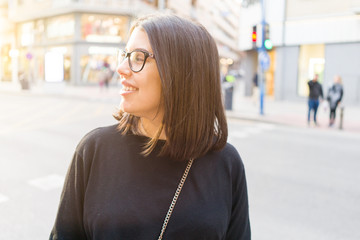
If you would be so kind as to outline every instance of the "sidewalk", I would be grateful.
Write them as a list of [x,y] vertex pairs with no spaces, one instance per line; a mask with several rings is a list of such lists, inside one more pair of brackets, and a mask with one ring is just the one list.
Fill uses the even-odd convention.
[[[278,101],[271,99],[264,99],[264,114],[260,116],[260,110],[259,106],[254,104],[251,98],[244,97],[240,99],[235,99],[237,108],[231,111],[227,110],[226,114],[228,118],[232,118],[245,120],[256,121],[292,126],[303,127],[305,128],[310,127],[315,128],[313,125],[307,126],[307,102]],[[44,84],[41,86],[33,87],[29,90],[21,90],[20,86],[2,83],[0,86],[0,94],[7,93],[28,94],[63,97],[68,97],[86,100],[108,102],[118,104],[121,99],[119,93],[120,87],[116,86],[111,86],[107,89],[101,88],[97,85],[89,86],[68,86],[64,84]],[[351,132],[360,134],[360,107],[354,106],[345,106],[343,121],[343,129],[339,130],[340,114],[340,109],[338,110],[335,125],[331,128],[328,127],[329,109],[325,109],[320,106],[318,110],[318,125],[316,128],[326,130],[341,131]]]
[[[329,120],[329,108],[325,109],[320,104],[317,114],[317,118],[318,126],[316,126],[311,122],[310,126],[308,126],[307,121],[308,106],[306,100],[303,102],[277,101],[272,99],[264,99],[264,115],[260,115],[260,107],[254,104],[251,98],[243,97],[238,104],[238,109],[231,111],[227,111],[227,116],[231,118],[239,118],[247,120],[258,121],[291,126],[304,127],[308,128],[308,127],[333,130],[339,130],[340,120],[340,107],[337,111],[336,121],[333,127],[329,128],[328,126]],[[352,106],[345,106],[343,114],[343,127],[341,131],[346,131],[360,133],[360,107]]]

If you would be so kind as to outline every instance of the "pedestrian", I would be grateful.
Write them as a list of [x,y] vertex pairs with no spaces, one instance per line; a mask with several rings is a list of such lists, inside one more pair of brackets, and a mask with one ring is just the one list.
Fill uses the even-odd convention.
[[119,51],[117,72],[120,76],[122,84],[120,109],[115,115],[119,123],[112,126],[98,128],[85,135],[77,147],[66,177],[54,226],[49,239],[147,239],[229,239],[246,240],[250,239],[250,228],[246,179],[243,163],[236,149],[227,142],[228,131],[221,96],[219,57],[215,41],[203,26],[172,14],[157,14],[143,17],[136,21],[131,29],[129,40],[124,50]]
[[258,79],[258,75],[259,74],[255,73],[252,80],[253,84],[253,88],[251,89],[253,90],[252,95],[252,101],[254,105],[258,105],[259,97],[259,92]]
[[329,103],[330,109],[329,123],[329,127],[332,127],[335,121],[336,114],[336,110],[338,106],[339,106],[343,96],[343,89],[342,80],[340,76],[338,75],[334,76],[334,77],[332,86],[329,88],[328,92],[327,99]]
[[323,93],[322,86],[318,81],[318,74],[315,74],[313,79],[308,82],[309,91],[308,104],[308,125],[310,125],[311,111],[313,111],[313,120],[315,125],[317,125],[317,111],[319,104],[319,100],[320,96],[322,101],[323,97]]

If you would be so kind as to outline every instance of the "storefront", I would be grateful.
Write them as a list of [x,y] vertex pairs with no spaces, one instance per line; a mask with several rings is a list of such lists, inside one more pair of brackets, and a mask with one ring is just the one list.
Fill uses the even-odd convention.
[[1,46],[0,59],[0,81],[9,82],[11,82],[12,76],[12,67],[13,63],[11,55],[11,45],[10,43],[6,43]]
[[297,86],[297,95],[304,97],[308,96],[309,90],[307,83],[311,78],[312,80],[315,74],[319,75],[318,81],[322,84],[324,79],[325,57],[325,48],[324,44],[315,44],[313,45],[301,45],[299,49],[298,71]]
[[31,84],[40,84],[44,82],[62,82],[74,84],[92,84],[98,82],[99,75],[105,67],[114,72],[116,67],[116,49],[124,45],[126,40],[126,35],[129,28],[130,20],[128,16],[103,15],[98,14],[76,13],[21,23],[17,25],[17,29],[18,63],[19,63],[18,70],[20,74],[24,74]]

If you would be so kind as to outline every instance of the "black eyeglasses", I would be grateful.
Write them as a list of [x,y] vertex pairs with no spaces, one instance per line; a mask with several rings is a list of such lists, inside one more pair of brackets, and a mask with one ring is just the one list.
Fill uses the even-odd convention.
[[155,58],[155,56],[151,53],[148,52],[144,50],[136,49],[130,52],[125,52],[127,51],[120,49],[122,50],[118,50],[117,57],[117,63],[118,67],[127,57],[128,59],[128,63],[130,67],[130,69],[134,72],[140,72],[144,67],[146,61],[148,57]]

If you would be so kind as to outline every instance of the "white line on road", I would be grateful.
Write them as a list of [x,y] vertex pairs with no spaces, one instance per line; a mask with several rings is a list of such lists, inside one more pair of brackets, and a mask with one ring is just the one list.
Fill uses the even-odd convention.
[[62,176],[55,174],[54,174],[44,177],[31,180],[28,181],[28,185],[29,184],[33,186],[46,191],[62,187],[64,183],[64,176]]
[[8,197],[2,194],[0,194],[0,203],[8,201],[10,199]]
[[271,130],[275,129],[275,125],[274,124],[264,123],[260,123],[262,124],[258,124],[258,127],[265,130]]
[[255,127],[248,127],[243,130],[245,133],[256,134],[261,133],[263,130],[261,128]]
[[248,133],[241,131],[234,131],[228,134],[231,135],[229,136],[236,138],[244,138],[248,137]]

